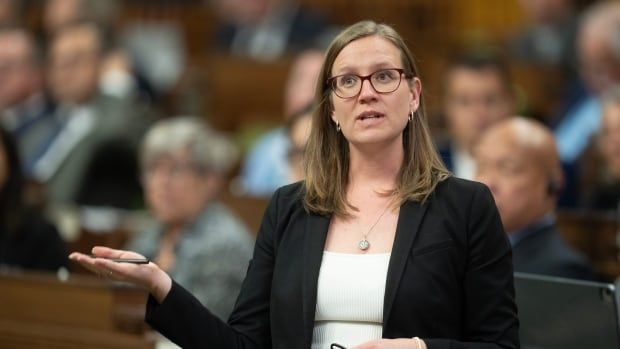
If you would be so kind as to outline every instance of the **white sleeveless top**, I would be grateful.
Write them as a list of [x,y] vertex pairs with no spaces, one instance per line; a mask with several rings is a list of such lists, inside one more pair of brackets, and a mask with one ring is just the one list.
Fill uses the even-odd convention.
[[318,280],[317,299],[312,344],[312,349],[321,349],[330,348],[330,344],[337,343],[348,348],[372,340],[382,338],[383,311],[385,287],[390,253],[370,254],[347,254],[324,251]]

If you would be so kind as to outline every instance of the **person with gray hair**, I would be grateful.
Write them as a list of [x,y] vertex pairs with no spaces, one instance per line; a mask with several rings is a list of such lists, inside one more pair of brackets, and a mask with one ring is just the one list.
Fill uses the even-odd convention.
[[596,133],[600,127],[601,113],[600,97],[601,93],[611,86],[620,82],[620,10],[620,3],[615,1],[604,1],[595,4],[588,8],[581,17],[576,43],[577,55],[579,65],[578,69],[585,84],[586,94],[578,98],[574,98],[569,108],[561,117],[554,130],[554,135],[557,141],[558,149],[562,162],[566,164],[574,164],[586,149],[590,137]]
[[197,118],[187,117],[177,117],[157,122],[146,134],[142,144],[140,158],[145,198],[157,223],[155,228],[144,232],[129,242],[128,248],[142,253],[172,275],[183,285],[192,291],[203,304],[209,306],[213,313],[226,319],[233,306],[240,288],[251,253],[253,242],[244,224],[227,208],[215,199],[222,186],[227,173],[236,163],[238,156],[237,150],[228,138],[207,126]]

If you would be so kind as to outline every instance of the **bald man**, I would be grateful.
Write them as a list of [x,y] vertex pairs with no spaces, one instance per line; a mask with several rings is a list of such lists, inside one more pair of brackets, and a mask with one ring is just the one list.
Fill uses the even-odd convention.
[[474,151],[474,156],[477,166],[476,179],[488,185],[492,192],[499,210],[504,227],[513,248],[514,271],[581,279],[595,280],[596,278],[584,258],[568,246],[556,229],[554,214],[557,196],[562,186],[563,176],[555,141],[549,130],[537,122],[520,117],[513,117],[496,124],[483,134]]

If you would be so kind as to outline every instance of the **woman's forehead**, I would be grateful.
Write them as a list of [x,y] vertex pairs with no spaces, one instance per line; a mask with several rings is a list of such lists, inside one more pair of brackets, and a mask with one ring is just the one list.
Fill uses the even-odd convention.
[[362,69],[383,68],[388,67],[392,68],[397,67],[401,68],[401,53],[397,46],[387,39],[375,35],[373,36],[365,37],[351,42],[342,49],[334,61],[332,69],[332,73],[352,71]]

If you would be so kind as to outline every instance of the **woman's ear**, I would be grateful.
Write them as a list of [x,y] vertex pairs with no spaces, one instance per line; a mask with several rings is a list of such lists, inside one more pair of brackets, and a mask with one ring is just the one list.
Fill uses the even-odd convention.
[[333,121],[333,122],[337,124],[338,122],[338,121],[335,115],[335,111],[333,110],[332,109],[331,114],[330,116]]
[[422,87],[420,79],[416,77],[414,77],[410,86],[411,97],[410,104],[410,110],[414,112],[419,108],[420,103],[421,93]]

